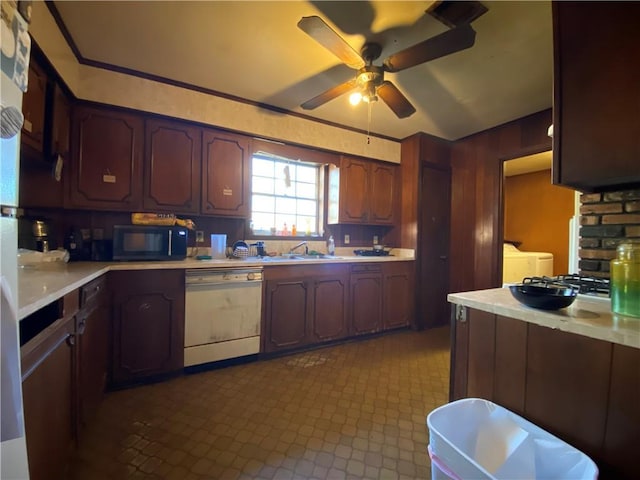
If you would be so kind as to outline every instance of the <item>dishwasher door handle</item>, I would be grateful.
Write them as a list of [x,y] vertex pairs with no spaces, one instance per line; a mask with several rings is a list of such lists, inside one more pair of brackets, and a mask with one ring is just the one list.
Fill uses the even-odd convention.
[[258,285],[262,283],[262,280],[244,280],[246,281],[233,282],[235,281],[208,282],[204,281],[200,282],[187,282],[186,285],[187,288],[194,287],[223,287],[227,286],[242,287],[248,287],[254,285]]

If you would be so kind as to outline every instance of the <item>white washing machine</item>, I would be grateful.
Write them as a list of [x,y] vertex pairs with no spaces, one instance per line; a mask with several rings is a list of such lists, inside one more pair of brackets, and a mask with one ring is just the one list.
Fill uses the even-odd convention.
[[514,245],[509,243],[505,243],[503,249],[503,283],[520,283],[524,277],[545,276],[553,276],[553,254],[548,252],[533,252],[521,251]]

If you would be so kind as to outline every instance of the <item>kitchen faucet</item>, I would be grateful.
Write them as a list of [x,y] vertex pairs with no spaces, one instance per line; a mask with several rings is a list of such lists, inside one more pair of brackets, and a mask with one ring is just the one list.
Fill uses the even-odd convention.
[[295,250],[304,245],[305,247],[305,254],[308,254],[308,250],[307,241],[303,241],[301,242],[290,249],[289,252],[290,254],[294,253]]

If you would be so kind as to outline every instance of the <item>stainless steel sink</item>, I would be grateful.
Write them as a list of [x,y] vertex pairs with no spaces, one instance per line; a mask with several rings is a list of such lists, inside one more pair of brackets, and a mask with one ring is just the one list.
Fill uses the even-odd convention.
[[323,260],[340,259],[341,257],[332,256],[323,254],[317,255],[293,254],[283,254],[279,256],[269,257],[263,257],[262,260],[266,262],[296,261],[315,260]]

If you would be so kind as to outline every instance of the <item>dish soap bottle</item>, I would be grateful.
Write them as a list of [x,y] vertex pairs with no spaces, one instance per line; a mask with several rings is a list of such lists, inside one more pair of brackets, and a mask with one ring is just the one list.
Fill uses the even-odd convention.
[[332,235],[331,234],[329,238],[327,241],[327,251],[329,255],[334,255],[335,253],[335,244],[334,239]]

